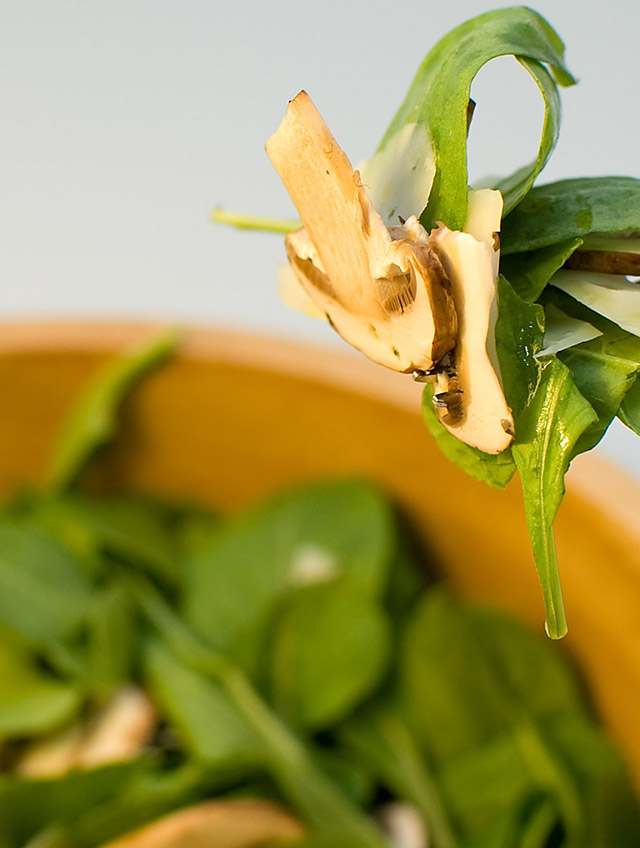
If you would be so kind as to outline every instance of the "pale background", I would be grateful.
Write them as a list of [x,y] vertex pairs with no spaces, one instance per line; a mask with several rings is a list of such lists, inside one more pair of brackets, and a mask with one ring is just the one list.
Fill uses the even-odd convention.
[[[263,143],[279,122],[289,98],[305,87],[354,162],[371,154],[429,47],[453,26],[492,7],[490,0],[384,2],[373,0],[350,2],[159,0],[0,0],[0,273],[2,292],[0,319],[56,316],[145,317],[249,328],[332,344],[342,344],[327,326],[290,312],[276,299],[274,265],[283,255],[280,237],[221,229],[208,223],[208,212],[215,204],[258,214],[288,216],[295,214],[264,153]],[[563,92],[564,122],[560,143],[542,179],[620,173],[640,177],[640,131],[638,41],[639,7],[636,1],[538,0],[535,7],[551,21],[567,44],[567,61],[581,84]],[[534,84],[512,59],[500,59],[480,73],[472,93],[478,104],[471,135],[471,177],[507,173],[534,157],[542,111]],[[603,450],[640,475],[640,441],[619,425],[604,439]]]

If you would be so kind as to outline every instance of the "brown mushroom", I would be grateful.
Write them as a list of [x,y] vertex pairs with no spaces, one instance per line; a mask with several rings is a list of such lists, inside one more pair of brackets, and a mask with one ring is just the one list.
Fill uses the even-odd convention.
[[303,828],[293,817],[276,805],[265,801],[250,799],[206,802],[183,809],[165,816],[102,846],[102,848],[214,848],[248,848],[259,845],[290,842],[301,838],[304,833]]
[[379,364],[400,372],[429,371],[455,344],[457,320],[449,283],[438,256],[429,244],[427,234],[414,216],[389,229],[373,207],[361,180],[305,92],[301,92],[289,105],[285,118],[267,144],[267,152],[301,216],[304,228],[285,237],[289,261],[302,287],[344,339]]

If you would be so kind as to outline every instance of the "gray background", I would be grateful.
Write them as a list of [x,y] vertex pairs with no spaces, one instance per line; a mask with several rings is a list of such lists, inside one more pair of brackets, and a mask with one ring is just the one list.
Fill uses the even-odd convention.
[[[207,221],[214,204],[265,215],[292,216],[294,212],[263,151],[264,141],[276,127],[290,98],[305,87],[354,163],[371,154],[429,47],[456,24],[491,7],[485,0],[400,2],[217,2],[201,0],[0,0],[0,238],[1,318],[62,316],[149,317],[247,328],[340,345],[328,327],[287,310],[276,297],[274,265],[283,255],[280,237],[217,228]],[[551,21],[567,44],[567,61],[581,84],[563,92],[564,120],[560,143],[542,179],[584,175],[625,174],[640,177],[639,128],[638,4],[629,0],[594,2],[539,0],[535,7]],[[478,104],[471,134],[470,169],[472,178],[507,173],[534,157],[542,114],[536,88],[513,59],[498,59],[482,70],[471,91]],[[640,441],[619,425],[604,439],[603,450],[640,475]]]

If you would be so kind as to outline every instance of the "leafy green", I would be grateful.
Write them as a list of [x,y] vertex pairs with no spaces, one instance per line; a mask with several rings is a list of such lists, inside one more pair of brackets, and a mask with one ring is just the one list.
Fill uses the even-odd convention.
[[341,729],[340,736],[347,746],[356,752],[388,790],[413,804],[421,815],[438,848],[453,848],[457,843],[448,812],[440,795],[440,791],[432,774],[416,745],[416,741],[399,712],[397,703],[379,703],[362,712]]
[[114,580],[96,590],[89,606],[85,620],[87,662],[93,690],[98,697],[106,698],[131,679],[136,659],[136,622],[134,605],[126,586],[118,580]]
[[534,250],[561,242],[582,237],[590,233],[609,233],[640,229],[640,180],[629,177],[591,177],[587,178],[570,179],[535,187],[504,220],[501,233],[501,248],[503,255]]
[[555,639],[565,634],[566,628],[553,535],[553,522],[564,493],[564,475],[575,453],[579,439],[586,430],[597,422],[597,413],[577,389],[568,368],[554,356],[536,357],[542,346],[545,313],[540,305],[527,303],[515,293],[505,278],[499,279],[499,316],[496,328],[496,345],[506,397],[513,410],[516,434],[512,454],[521,479],[528,527],[546,608],[548,633]]
[[202,675],[186,667],[159,641],[154,641],[149,644],[145,653],[145,670],[152,692],[184,739],[189,749],[200,759],[210,764],[232,767],[240,771],[253,768],[265,757],[260,741],[242,719],[226,694],[215,681],[204,679]]
[[514,55],[519,59],[539,87],[545,101],[545,122],[537,160],[508,184],[507,201],[511,207],[523,196],[546,162],[556,142],[559,128],[559,107],[556,88],[552,78],[543,65],[550,67],[557,82],[563,85],[571,85],[575,82],[563,62],[564,47],[557,34],[541,16],[526,7],[514,7],[488,12],[462,24],[439,41],[426,57],[416,75],[408,93],[386,132],[379,147],[383,149],[396,132],[408,123],[421,123],[427,126],[433,140],[436,159],[436,177],[422,221],[428,231],[438,221],[442,221],[452,229],[463,230],[467,208],[467,113],[471,82],[487,61],[502,55]]
[[575,385],[597,412],[598,418],[584,433],[576,446],[574,455],[590,449],[596,445],[627,398],[635,385],[640,364],[640,339],[557,289],[551,287],[545,294],[544,299],[546,303],[554,304],[567,313],[577,318],[589,322],[603,334],[592,340],[561,352],[558,357],[570,368]]
[[117,794],[135,774],[140,767],[139,762],[134,761],[84,772],[75,772],[55,779],[35,780],[4,774],[0,775],[0,821],[2,825],[2,834],[11,848],[19,848],[29,839],[46,827],[57,824],[65,828],[83,811]]
[[144,376],[164,362],[175,351],[180,337],[174,332],[160,334],[143,346],[107,364],[104,369],[98,372],[74,405],[63,425],[53,452],[46,478],[47,488],[58,491],[68,488],[77,478],[94,452],[114,436],[117,425],[117,412],[125,396]]
[[540,384],[532,401],[519,419],[519,437],[513,448],[513,455],[521,478],[526,517],[546,608],[546,629],[551,638],[561,638],[567,630],[560,586],[553,533],[553,522],[564,493],[564,477],[580,437],[597,419],[596,412],[575,386],[569,369],[555,357],[545,357],[541,362]]
[[629,389],[623,401],[618,410],[617,415],[622,422],[640,436],[640,383],[637,378]]
[[44,644],[60,639],[73,631],[83,619],[85,607],[91,597],[91,584],[72,555],[53,538],[37,526],[24,522],[18,523],[5,519],[0,521],[0,621],[33,642]]
[[500,265],[502,274],[507,278],[517,293],[522,299],[533,302],[538,299],[554,274],[582,243],[582,239],[576,238],[552,244],[546,247],[527,252],[507,255],[502,257]]
[[278,710],[292,726],[317,730],[336,723],[369,693],[380,680],[388,662],[390,651],[390,627],[378,602],[337,582],[304,587],[290,597],[281,610],[270,642],[272,699]]
[[33,656],[24,642],[9,632],[2,630],[0,634],[0,679],[2,683],[0,690],[0,739],[24,736],[35,736],[54,730],[72,717],[80,707],[83,695],[79,688],[39,669]]
[[380,596],[386,583],[392,548],[392,515],[383,497],[372,487],[359,480],[319,483],[277,497],[225,525],[206,548],[200,548],[188,565],[184,593],[184,607],[187,620],[208,642],[236,661],[252,676],[261,664],[262,643],[276,606],[299,586],[339,580],[346,590],[350,587],[370,597]]

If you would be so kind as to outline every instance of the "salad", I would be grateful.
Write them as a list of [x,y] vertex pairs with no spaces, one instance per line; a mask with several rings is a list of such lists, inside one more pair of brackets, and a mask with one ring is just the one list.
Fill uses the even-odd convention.
[[0,758],[0,847],[5,848],[233,848],[287,844],[308,848],[420,848],[604,846],[640,846],[640,811],[621,758],[596,723],[562,648],[487,606],[462,605],[434,578],[405,521],[377,486],[361,479],[324,480],[283,492],[229,519],[192,504],[129,494],[92,497],[82,483],[93,453],[113,435],[120,401],[146,373],[170,356],[178,341],[175,334],[161,337],[109,364],[77,399],[54,449],[45,483],[39,489],[19,490],[0,512]]
[[[533,553],[545,601],[547,634],[555,640],[567,632],[552,526],[564,494],[564,476],[575,456],[594,448],[615,416],[640,433],[640,286],[640,180],[629,177],[582,178],[541,185],[535,184],[557,141],[560,125],[559,87],[576,83],[564,61],[564,45],[549,23],[530,8],[514,7],[488,12],[457,27],[430,50],[372,159],[354,169],[305,91],[294,97],[280,126],[267,143],[267,152],[301,215],[299,222],[263,221],[216,211],[216,220],[286,232],[287,265],[280,271],[280,288],[286,302],[326,320],[346,341],[383,366],[425,382],[423,412],[426,425],[445,455],[471,475],[495,487],[505,487],[517,472],[520,478]],[[475,106],[469,95],[472,80],[485,63],[502,55],[513,55],[530,75],[544,100],[545,116],[536,160],[486,189],[469,189],[467,172],[467,134]]]

